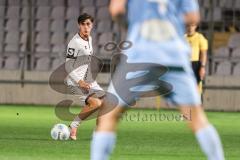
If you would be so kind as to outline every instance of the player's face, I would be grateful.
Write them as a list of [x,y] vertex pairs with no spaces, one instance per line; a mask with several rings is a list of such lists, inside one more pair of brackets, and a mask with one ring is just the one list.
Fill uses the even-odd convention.
[[196,24],[191,24],[187,26],[187,32],[188,34],[192,34],[195,33],[197,26]]
[[82,22],[79,24],[80,34],[84,36],[85,37],[91,36],[90,35],[92,28],[93,24],[90,19],[85,20],[84,22]]

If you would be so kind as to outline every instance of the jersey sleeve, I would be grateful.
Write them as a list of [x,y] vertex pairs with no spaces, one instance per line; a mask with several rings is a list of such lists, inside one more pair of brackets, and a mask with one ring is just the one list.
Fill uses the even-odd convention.
[[78,52],[82,50],[81,49],[75,45],[73,44],[75,43],[69,43],[67,49],[65,65],[65,68],[68,73],[68,75],[71,79],[77,83],[81,80],[83,80],[87,71],[88,66],[86,65],[80,65],[80,63],[78,67],[78,63],[77,59],[79,58],[78,56]]
[[208,42],[206,38],[202,35],[200,35],[200,47],[199,45],[200,50],[206,50],[204,51],[208,50]]
[[181,2],[181,4],[180,9],[183,14],[186,14],[192,12],[198,12],[199,10],[199,6],[197,0],[180,0]]

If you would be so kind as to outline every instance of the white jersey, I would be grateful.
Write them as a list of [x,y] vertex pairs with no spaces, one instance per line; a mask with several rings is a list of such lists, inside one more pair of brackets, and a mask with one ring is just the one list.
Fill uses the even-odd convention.
[[[91,36],[90,36],[88,41],[81,38],[79,34],[78,33],[74,35],[74,36],[70,41],[67,47],[66,61],[65,66],[66,70],[69,74],[66,79],[65,82],[66,82],[68,86],[79,86],[78,82],[81,80],[85,81],[86,79],[87,74],[89,66],[89,60],[87,63],[86,58],[87,57],[92,58],[90,57],[93,53],[92,40]],[[96,81],[94,81],[90,83],[91,87],[91,89],[98,90],[102,90],[102,88],[98,85]],[[79,65],[79,67],[73,67],[77,65]],[[82,63],[81,64],[81,65],[78,64]],[[85,56],[83,57],[80,56]]]

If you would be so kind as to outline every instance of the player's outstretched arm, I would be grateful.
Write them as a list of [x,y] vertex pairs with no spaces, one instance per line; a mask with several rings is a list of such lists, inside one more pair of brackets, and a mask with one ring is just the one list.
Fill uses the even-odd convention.
[[[68,45],[68,46],[65,63],[65,69],[67,72],[69,77],[82,88],[87,90],[90,89],[90,85],[84,81],[83,80],[85,75],[87,71],[88,65],[79,65],[75,63],[78,63],[77,58],[81,58],[79,57],[77,57],[75,51],[76,53],[76,50],[74,46]],[[77,68],[78,72],[76,70]]]

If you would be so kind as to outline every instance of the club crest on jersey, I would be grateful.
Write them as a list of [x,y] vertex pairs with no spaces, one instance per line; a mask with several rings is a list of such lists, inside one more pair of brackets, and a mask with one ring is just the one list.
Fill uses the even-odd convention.
[[67,58],[76,59],[75,53],[75,49],[73,48],[68,48],[67,54]]

